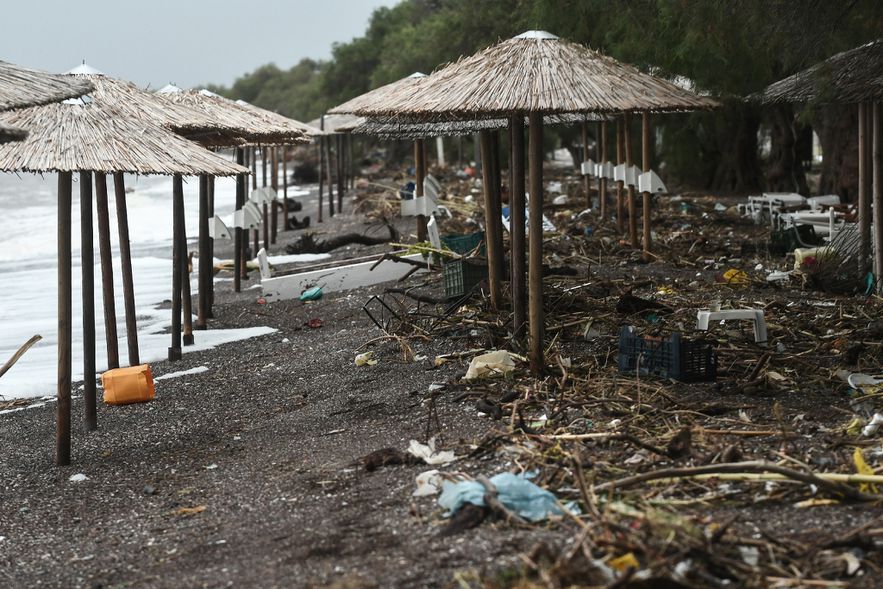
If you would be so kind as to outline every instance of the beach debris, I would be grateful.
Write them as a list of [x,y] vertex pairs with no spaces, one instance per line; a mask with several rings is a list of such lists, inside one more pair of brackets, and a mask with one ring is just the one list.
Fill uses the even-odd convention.
[[875,413],[867,425],[864,426],[862,430],[862,436],[866,437],[870,437],[875,435],[879,430],[881,425],[883,425],[883,414]]
[[[496,499],[505,509],[522,519],[531,522],[542,521],[552,516],[561,515],[565,513],[554,494],[536,485],[524,476],[510,473],[501,473],[490,478],[489,482],[495,491]],[[456,482],[445,481],[442,486],[442,492],[437,503],[453,515],[467,504],[483,507],[490,493],[486,485],[478,480],[468,480]],[[565,505],[566,510],[573,508]]]
[[314,329],[321,328],[323,325],[323,320],[320,318],[312,318],[307,321],[306,324],[309,328]]
[[423,459],[413,455],[394,448],[389,447],[380,449],[372,452],[365,456],[362,460],[366,471],[371,472],[381,467],[389,465],[410,465],[423,464]]
[[767,331],[763,309],[750,309],[708,310],[697,311],[697,329],[704,331],[708,331],[710,321],[749,320],[753,321],[755,343],[767,343]]
[[299,300],[303,302],[312,301],[318,300],[322,298],[323,294],[321,286],[317,286],[308,289],[302,292],[299,298]]
[[506,350],[494,350],[475,357],[471,361],[465,376],[465,380],[473,380],[492,376],[501,375],[505,376],[515,369],[515,357]]
[[411,455],[421,459],[427,464],[432,465],[446,465],[458,459],[453,452],[449,450],[441,451],[436,451],[436,438],[433,437],[429,439],[427,444],[422,444],[415,440],[411,440],[407,451]]
[[659,313],[668,313],[673,312],[671,308],[663,304],[656,301],[641,298],[634,295],[629,291],[620,296],[616,306],[616,312],[622,314],[629,315],[637,313],[642,313],[646,311],[653,311]]
[[0,377],[2,377],[24,354],[32,346],[42,339],[42,336],[38,334],[31,337],[23,344],[19,348],[0,368]]
[[379,361],[374,358],[374,351],[370,351],[362,353],[356,355],[354,362],[356,366],[376,365]]
[[438,469],[432,469],[419,474],[416,478],[416,489],[411,495],[415,497],[431,496],[439,493],[442,482]]
[[323,240],[317,241],[314,233],[307,233],[299,237],[297,241],[288,245],[285,250],[289,254],[316,253],[327,253],[342,247],[355,244],[368,246],[385,244],[391,242],[397,242],[401,238],[398,232],[391,224],[383,223],[388,231],[388,235],[376,237],[364,234],[350,233],[339,235]]
[[82,482],[88,480],[88,478],[85,474],[81,473],[77,473],[77,474],[72,475],[69,477],[69,481],[72,482]]

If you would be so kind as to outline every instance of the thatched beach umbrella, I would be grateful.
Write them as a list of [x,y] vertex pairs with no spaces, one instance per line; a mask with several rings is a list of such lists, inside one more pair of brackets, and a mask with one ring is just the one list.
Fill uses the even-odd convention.
[[[529,31],[446,66],[420,82],[412,91],[395,94],[383,105],[355,110],[355,114],[366,116],[398,116],[428,120],[442,120],[510,117],[513,137],[521,138],[524,116],[529,116],[530,202],[530,243],[529,278],[530,302],[530,356],[532,372],[539,373],[543,367],[542,252],[542,205],[543,191],[542,164],[543,115],[571,113],[616,113],[638,111],[671,111],[711,108],[714,102],[691,93],[663,79],[654,77],[581,45],[565,41],[545,31]],[[523,214],[523,185],[516,181],[511,194],[512,226],[524,221],[515,217]],[[519,144],[514,151],[515,179],[524,168]],[[520,303],[517,285],[520,276],[513,276],[513,295],[517,319]],[[512,255],[523,260],[523,250],[513,234]]]
[[[61,465],[70,463],[71,328],[71,191],[72,173],[80,172],[82,236],[82,253],[85,362],[84,366],[86,421],[90,428],[96,427],[95,372],[95,335],[93,291],[94,287],[92,248],[91,174],[176,174],[174,190],[175,230],[183,227],[183,191],[179,174],[196,175],[200,174],[233,175],[242,172],[241,168],[160,127],[143,120],[132,121],[118,110],[85,99],[18,110],[0,114],[0,122],[29,128],[29,137],[20,143],[0,146],[0,170],[8,172],[58,172],[58,365],[56,462]],[[180,284],[187,266],[182,251],[177,251],[172,292],[181,293]]]
[[[252,106],[245,106],[206,90],[184,90],[169,83],[154,95],[165,103],[197,112],[219,125],[223,125],[223,129],[207,127],[201,120],[175,122],[172,127],[178,132],[209,147],[236,146],[236,159],[239,164],[244,164],[244,147],[252,145],[290,145],[309,141],[303,124]],[[239,291],[246,266],[244,262],[245,248],[245,231],[241,228],[236,228],[234,236],[234,290]],[[241,209],[246,200],[246,184],[244,176],[237,181],[236,208]],[[265,205],[264,216],[265,247],[269,247],[268,217]],[[257,245],[257,231],[254,240]],[[200,203],[206,200],[200,197]],[[201,212],[201,217],[208,216]],[[208,281],[207,275],[203,280]]]
[[883,203],[883,160],[881,154],[881,124],[881,102],[883,98],[883,39],[879,39],[856,48],[840,53],[769,86],[762,92],[751,97],[765,104],[802,103],[856,105],[858,112],[858,154],[859,262],[860,271],[867,272],[871,248],[871,220],[873,199],[874,253],[873,271],[877,279],[877,292],[883,292]]
[[0,111],[52,103],[84,95],[92,90],[92,85],[86,80],[79,80],[71,79],[63,75],[52,74],[19,66],[0,60]]

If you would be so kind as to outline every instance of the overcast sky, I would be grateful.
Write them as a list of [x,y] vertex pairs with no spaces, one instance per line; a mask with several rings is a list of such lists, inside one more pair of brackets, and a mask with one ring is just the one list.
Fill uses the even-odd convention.
[[329,58],[333,42],[345,42],[364,33],[371,13],[376,7],[395,5],[396,0],[2,0],[3,31],[0,35],[0,60],[53,72],[64,72],[83,61],[110,75],[157,88],[171,82],[185,88],[210,83],[229,85],[239,76],[270,61],[286,69],[304,57]]

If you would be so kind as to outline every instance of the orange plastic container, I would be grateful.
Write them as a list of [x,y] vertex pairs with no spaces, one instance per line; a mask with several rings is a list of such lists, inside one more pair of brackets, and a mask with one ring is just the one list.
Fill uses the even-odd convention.
[[104,389],[104,402],[113,405],[119,405],[151,401],[155,395],[154,381],[148,364],[136,366],[109,370],[102,374],[102,381]]

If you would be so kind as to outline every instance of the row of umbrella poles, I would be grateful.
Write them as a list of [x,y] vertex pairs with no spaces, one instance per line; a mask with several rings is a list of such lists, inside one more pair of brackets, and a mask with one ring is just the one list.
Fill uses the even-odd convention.
[[[189,284],[184,229],[183,176],[199,176],[200,196],[200,292],[211,280],[211,260],[206,229],[214,176],[237,176],[237,206],[244,203],[248,169],[241,165],[243,149],[246,144],[293,144],[307,141],[304,125],[252,107],[247,108],[218,97],[207,97],[197,106],[184,106],[169,98],[140,90],[128,82],[115,80],[83,65],[65,76],[52,75],[0,62],[0,103],[7,112],[1,116],[5,125],[28,132],[22,140],[0,145],[0,169],[7,172],[58,173],[58,357],[56,445],[56,464],[70,464],[72,344],[71,287],[71,214],[73,174],[79,174],[82,244],[85,405],[86,428],[97,428],[95,373],[95,319],[92,208],[92,178],[94,174],[98,212],[100,252],[110,368],[119,364],[116,342],[106,174],[113,174],[118,216],[130,365],[139,362],[124,180],[124,174],[171,175],[173,180],[172,344],[168,355],[173,359],[180,356],[182,316],[191,317],[186,305]],[[238,165],[198,145],[236,147]],[[201,311],[208,305],[202,300]]]
[[[398,128],[420,137],[443,133],[447,129],[480,129],[483,160],[493,162],[494,142],[492,131],[497,125],[508,128],[510,140],[510,233],[511,277],[510,300],[503,301],[503,238],[499,223],[501,204],[492,166],[483,165],[490,299],[495,309],[511,303],[515,338],[527,326],[531,372],[539,374],[544,370],[542,257],[543,245],[543,131],[546,117],[572,116],[605,119],[621,114],[627,127],[631,113],[642,113],[643,171],[649,171],[649,113],[715,108],[718,103],[582,46],[543,31],[529,31],[450,64],[428,76],[416,75],[393,83],[330,110],[334,113],[348,113],[369,118],[370,123],[393,130]],[[631,244],[638,246],[635,186],[628,186],[628,201]],[[643,245],[646,255],[651,254],[650,193],[642,195],[644,212]],[[626,166],[632,167],[629,133],[625,133]],[[525,209],[528,214],[528,231],[525,235]]]

